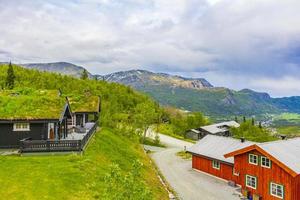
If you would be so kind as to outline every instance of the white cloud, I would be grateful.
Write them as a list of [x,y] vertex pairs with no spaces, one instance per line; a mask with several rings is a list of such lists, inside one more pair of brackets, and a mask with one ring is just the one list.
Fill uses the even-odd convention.
[[[15,62],[38,62],[67,61],[86,66],[92,72],[101,74],[109,72],[134,68],[144,68],[156,71],[162,71],[174,73],[196,74],[200,76],[205,75],[212,78],[212,83],[221,84],[238,89],[242,87],[259,87],[248,82],[242,83],[235,78],[243,80],[250,80],[254,77],[262,77],[280,79],[285,76],[296,77],[300,75],[299,63],[300,43],[300,27],[298,23],[300,19],[300,0],[255,0],[251,1],[239,0],[128,0],[121,1],[109,0],[79,0],[75,1],[41,0],[30,0],[24,1],[18,0],[0,1],[0,60],[6,61],[11,60]],[[271,92],[280,93],[275,87]]]

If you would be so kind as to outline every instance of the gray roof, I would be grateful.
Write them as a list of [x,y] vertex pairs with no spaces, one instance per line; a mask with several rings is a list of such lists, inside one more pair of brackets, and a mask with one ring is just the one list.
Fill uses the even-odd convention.
[[300,138],[295,138],[293,139],[276,141],[274,142],[270,142],[258,144],[257,145],[275,158],[281,162],[294,171],[298,174],[300,174]]
[[190,129],[189,131],[196,133],[200,133],[201,132],[195,129]]
[[239,127],[240,125],[240,124],[234,121],[227,121],[225,122],[219,123],[205,126],[199,127],[202,129],[206,131],[212,133],[210,134],[214,134],[227,131],[229,129],[225,129],[222,127],[226,126],[233,127]]
[[239,139],[235,139],[230,137],[217,136],[213,135],[208,135],[203,138],[203,139],[199,140],[196,144],[186,150],[189,152],[207,157],[234,164],[234,159],[233,157],[227,158],[224,157],[225,154],[247,147],[256,143],[246,141],[242,143]]

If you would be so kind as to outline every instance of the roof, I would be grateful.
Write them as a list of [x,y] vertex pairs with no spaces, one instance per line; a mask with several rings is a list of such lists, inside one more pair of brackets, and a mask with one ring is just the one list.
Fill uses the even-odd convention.
[[225,159],[224,154],[246,147],[247,147],[255,143],[247,141],[243,142],[240,141],[240,140],[229,137],[218,136],[212,135],[208,135],[203,138],[203,139],[199,140],[196,144],[189,148],[187,151],[193,154],[201,155],[207,157],[219,160],[225,162],[229,163],[234,164],[234,158],[232,157],[226,158]]
[[65,99],[60,97],[57,91],[53,90],[39,90],[39,91],[28,89],[22,90],[6,90],[0,92],[0,120],[27,120],[50,119],[55,119],[55,120],[60,118],[66,104]]
[[68,95],[69,102],[73,113],[77,113],[81,112],[86,113],[98,113],[99,111],[100,98],[98,96],[86,95],[70,95],[69,97]]
[[205,126],[199,127],[202,129],[206,131],[212,133],[210,134],[214,134],[227,131],[229,129],[225,128],[224,127],[224,126],[231,127],[239,127],[240,125],[240,124],[234,121],[227,121],[225,122],[219,123]]
[[189,129],[191,130],[187,130],[198,134],[199,133],[201,132],[195,129]]
[[[300,138],[293,138],[295,139],[282,140],[271,142],[257,144],[250,147],[237,150],[227,154],[226,157],[231,156],[242,154],[250,151],[255,149],[262,153],[263,154],[269,156],[272,161],[276,163],[294,176],[300,174]],[[285,168],[287,167],[288,169]]]

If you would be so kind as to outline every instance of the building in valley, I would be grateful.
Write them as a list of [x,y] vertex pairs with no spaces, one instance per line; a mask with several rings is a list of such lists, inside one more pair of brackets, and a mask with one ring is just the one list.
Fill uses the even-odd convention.
[[231,136],[230,129],[232,127],[236,127],[236,128],[240,126],[240,124],[234,121],[225,121],[227,122],[223,122],[209,125],[203,126],[199,128],[188,130],[186,133],[186,138],[192,139],[194,140],[198,140],[202,138],[207,135],[229,136]]

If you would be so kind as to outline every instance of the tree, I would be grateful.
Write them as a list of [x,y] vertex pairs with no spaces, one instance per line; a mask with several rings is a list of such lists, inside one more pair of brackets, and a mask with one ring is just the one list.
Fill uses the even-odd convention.
[[246,122],[246,118],[247,117],[243,116],[243,122]]
[[81,79],[85,80],[88,79],[88,73],[86,69],[84,69],[81,76]]
[[253,117],[252,116],[251,124],[252,122],[252,126],[256,125],[255,124],[255,121]]
[[8,67],[6,81],[6,85],[8,89],[13,89],[14,87],[15,76],[12,64],[10,63],[12,62],[10,62]]
[[236,115],[235,117],[235,122],[239,123],[238,122],[238,119]]

